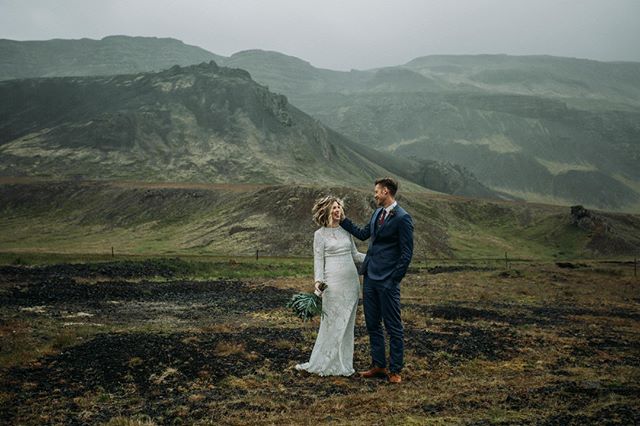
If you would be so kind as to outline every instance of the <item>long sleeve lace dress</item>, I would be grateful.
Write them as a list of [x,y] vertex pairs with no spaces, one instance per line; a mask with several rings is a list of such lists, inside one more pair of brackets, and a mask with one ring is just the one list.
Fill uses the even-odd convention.
[[321,321],[316,341],[309,362],[296,365],[296,369],[303,370],[323,376],[334,375],[341,375],[348,376],[353,374],[354,331],[357,305],[359,297],[359,280],[355,262],[362,263],[365,255],[358,252],[352,237],[349,233],[340,227],[334,228],[324,227],[317,230],[314,235],[314,280],[324,282],[328,285],[323,294],[322,301],[324,315]]

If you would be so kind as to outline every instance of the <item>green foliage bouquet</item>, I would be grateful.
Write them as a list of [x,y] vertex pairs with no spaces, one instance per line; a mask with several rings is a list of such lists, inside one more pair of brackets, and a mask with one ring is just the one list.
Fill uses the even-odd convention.
[[295,315],[305,321],[309,320],[318,315],[324,316],[322,309],[322,292],[326,289],[327,285],[324,283],[319,283],[314,293],[300,293],[293,295],[290,301],[288,302],[287,307],[291,309]]

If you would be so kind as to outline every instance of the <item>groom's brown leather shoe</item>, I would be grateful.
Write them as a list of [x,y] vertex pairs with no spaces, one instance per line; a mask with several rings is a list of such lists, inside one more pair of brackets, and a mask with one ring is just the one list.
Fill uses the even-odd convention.
[[401,383],[402,380],[400,374],[396,373],[390,373],[388,377],[389,382],[394,384]]
[[372,367],[371,369],[359,373],[361,377],[366,378],[382,377],[386,377],[388,373],[387,372],[386,368],[378,367]]

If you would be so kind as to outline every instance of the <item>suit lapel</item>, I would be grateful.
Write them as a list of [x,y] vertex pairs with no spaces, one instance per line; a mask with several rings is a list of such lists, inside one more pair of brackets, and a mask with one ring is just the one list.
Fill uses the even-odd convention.
[[384,226],[389,218],[389,214],[384,220],[384,223],[378,229],[378,218],[384,207],[380,207],[380,208],[376,210],[376,214],[373,217],[373,229],[375,230],[373,234],[373,238],[374,240],[379,237],[378,236],[384,227]]
[[377,208],[371,218],[371,223],[370,225],[373,230],[372,235],[373,235],[372,240],[373,241],[376,237],[378,233],[377,224],[376,224],[378,216],[380,212],[381,208]]

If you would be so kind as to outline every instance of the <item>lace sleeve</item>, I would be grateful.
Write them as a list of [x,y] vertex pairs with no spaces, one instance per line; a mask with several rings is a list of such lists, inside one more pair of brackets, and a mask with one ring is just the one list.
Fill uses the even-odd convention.
[[358,251],[352,236],[350,236],[351,244],[351,251],[353,259],[356,264],[360,264],[365,261],[364,260],[366,256],[366,254],[361,253]]
[[325,278],[324,269],[325,269],[324,254],[325,245],[324,238],[318,230],[314,235],[313,249],[314,253],[314,280],[317,282],[325,282]]

